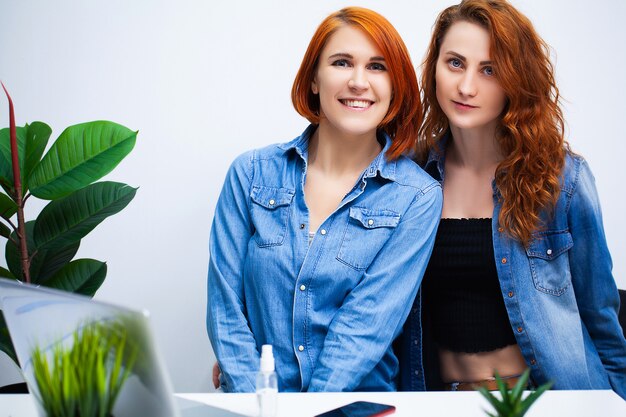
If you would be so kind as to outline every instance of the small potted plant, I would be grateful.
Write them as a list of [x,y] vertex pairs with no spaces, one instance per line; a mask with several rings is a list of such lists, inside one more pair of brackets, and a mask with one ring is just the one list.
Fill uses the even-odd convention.
[[501,399],[494,395],[484,387],[479,387],[477,390],[486,398],[496,411],[496,414],[486,412],[489,417],[522,417],[528,410],[531,406],[546,390],[550,389],[553,384],[552,382],[547,382],[539,387],[524,398],[522,396],[530,375],[530,370],[527,368],[513,388],[509,389],[505,382],[501,379],[497,372],[495,376]]
[[71,343],[61,339],[51,347],[44,350],[40,347],[35,348],[32,355],[32,361],[37,390],[33,394],[48,417],[111,417],[115,402],[125,382],[133,371],[138,351],[137,347],[128,341],[126,328],[121,321],[114,320],[102,322],[91,322],[74,331]]

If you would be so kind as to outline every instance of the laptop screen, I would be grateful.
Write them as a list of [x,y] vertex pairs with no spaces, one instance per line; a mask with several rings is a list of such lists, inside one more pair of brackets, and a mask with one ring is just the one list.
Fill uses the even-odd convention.
[[167,417],[180,415],[174,401],[173,394],[167,373],[157,352],[146,314],[141,312],[93,300],[87,297],[46,288],[27,285],[16,281],[0,279],[0,308],[4,315],[22,370],[24,378],[32,393],[38,394],[38,390],[33,367],[33,353],[36,348],[44,355],[50,357],[55,348],[72,345],[76,330],[94,323],[104,324],[106,328],[125,330],[127,352],[135,352],[131,373],[125,382],[113,409],[113,414],[117,417],[131,417],[142,416]]

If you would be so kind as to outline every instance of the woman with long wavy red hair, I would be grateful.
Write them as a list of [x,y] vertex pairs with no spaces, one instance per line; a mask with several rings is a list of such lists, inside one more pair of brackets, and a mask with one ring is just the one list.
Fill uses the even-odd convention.
[[222,373],[221,384],[225,391],[236,392],[254,391],[262,344],[273,344],[280,391],[386,391],[395,389],[398,362],[390,344],[400,332],[418,288],[434,241],[434,235],[440,216],[442,199],[440,185],[404,154],[414,146],[422,117],[417,79],[407,51],[398,33],[386,19],[371,10],[349,7],[332,14],[321,23],[310,43],[291,91],[295,109],[312,124],[294,141],[244,153],[231,166],[218,202],[211,232],[208,289],[207,328]]
[[430,389],[468,390],[482,385],[493,390],[496,371],[511,386],[528,366],[534,385],[551,380],[555,389],[612,389],[626,399],[626,344],[618,320],[619,299],[603,228],[600,207],[591,171],[583,158],[571,152],[564,139],[562,111],[547,44],[538,36],[529,20],[505,0],[465,0],[444,10],[438,17],[422,70],[424,119],[417,148],[417,161],[443,186],[444,200],[442,217],[423,284],[404,330],[402,388],[415,390]]

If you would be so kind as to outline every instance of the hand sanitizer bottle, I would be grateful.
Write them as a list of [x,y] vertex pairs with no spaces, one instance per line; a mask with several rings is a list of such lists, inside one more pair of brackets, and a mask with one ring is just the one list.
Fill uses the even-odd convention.
[[273,355],[272,345],[262,345],[262,351],[260,361],[260,370],[257,375],[256,386],[256,392],[259,405],[259,417],[276,417],[276,406],[278,389],[277,380],[277,376],[275,372],[275,363]]

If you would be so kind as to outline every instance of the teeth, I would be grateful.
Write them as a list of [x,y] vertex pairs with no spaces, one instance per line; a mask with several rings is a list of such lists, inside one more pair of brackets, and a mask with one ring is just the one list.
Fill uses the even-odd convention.
[[360,100],[342,100],[343,104],[350,107],[359,108],[365,108],[370,107],[371,103],[370,101]]

